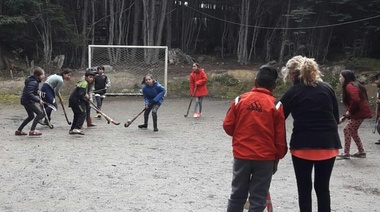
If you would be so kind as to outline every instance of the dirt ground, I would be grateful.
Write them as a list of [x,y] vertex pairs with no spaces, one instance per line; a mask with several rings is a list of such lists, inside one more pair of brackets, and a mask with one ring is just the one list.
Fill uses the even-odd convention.
[[[222,128],[222,122],[231,100],[214,100],[207,97],[204,102],[203,118],[184,117],[190,99],[167,98],[159,111],[159,132],[153,132],[151,119],[147,130],[138,129],[137,125],[142,122],[142,116],[127,128],[122,125],[143,109],[142,97],[108,97],[104,103],[103,109],[106,114],[123,123],[119,125],[108,124],[103,120],[95,120],[97,127],[84,129],[86,136],[68,135],[69,126],[64,118],[61,108],[53,114],[54,129],[50,129],[45,126],[38,125],[37,129],[41,130],[43,135],[39,137],[15,136],[14,131],[27,115],[21,105],[1,105],[0,116],[0,133],[2,137],[0,144],[0,211],[5,212],[28,211],[89,211],[129,211],[133,212],[148,211],[173,212],[216,212],[225,211],[230,191],[232,161],[231,138],[225,134]],[[359,130],[367,153],[367,159],[354,159],[336,162],[331,182],[332,211],[347,212],[373,212],[380,211],[380,175],[380,145],[373,144],[380,136],[372,133],[371,120],[366,120]],[[270,191],[275,212],[293,212],[298,210],[296,185],[290,155],[288,153],[279,165],[279,171],[274,175]],[[287,122],[288,137],[290,136],[292,125],[291,117]],[[72,111],[66,107],[69,118],[72,119]],[[313,192],[314,211],[316,211],[316,198]],[[356,146],[352,144],[351,149],[352,153],[356,152]],[[30,124],[24,129],[29,131]]]

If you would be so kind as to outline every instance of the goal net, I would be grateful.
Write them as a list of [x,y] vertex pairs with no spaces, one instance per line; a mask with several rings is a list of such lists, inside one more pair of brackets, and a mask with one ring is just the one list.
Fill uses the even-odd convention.
[[88,50],[88,68],[95,68],[98,66],[105,66],[105,74],[112,72],[112,77],[109,77],[112,86],[107,91],[107,95],[142,95],[141,89],[143,77],[147,74],[152,74],[155,79],[163,85],[167,89],[167,78],[168,56],[168,46],[141,46],[95,45],[89,45]]

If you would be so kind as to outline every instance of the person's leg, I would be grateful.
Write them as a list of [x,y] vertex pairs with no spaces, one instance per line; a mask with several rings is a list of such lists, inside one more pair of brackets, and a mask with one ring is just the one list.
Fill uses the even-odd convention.
[[344,136],[344,142],[345,140],[344,149],[344,154],[347,154],[347,156],[350,152],[351,137],[352,131],[352,119],[349,119],[347,124],[346,125],[343,130]]
[[312,178],[311,173],[312,175],[313,162],[311,161],[302,159],[292,155],[292,160],[296,178],[298,191],[298,200],[299,204],[300,212],[312,212]]
[[35,117],[31,126],[30,130],[33,131],[35,130],[36,126],[40,120],[44,118],[44,114],[39,107],[35,104],[31,104],[30,107],[30,108],[33,112],[34,113],[36,114],[36,117]]
[[199,103],[199,99],[201,98],[197,97],[193,97],[195,98],[194,111],[194,113],[200,112],[198,111]]
[[23,105],[28,115],[28,116],[21,124],[18,128],[18,132],[19,131],[21,132],[26,125],[31,121],[34,119],[34,114],[32,108],[31,110],[31,105],[33,104],[28,104],[30,105]]
[[202,104],[204,97],[205,96],[201,96],[200,98],[199,96],[199,113],[202,113]]
[[144,124],[138,125],[139,128],[147,128],[148,124],[149,115],[152,108],[149,107],[149,108],[145,110],[144,115]]
[[249,212],[259,212],[263,211],[266,207],[266,202],[269,189],[273,173],[273,167],[274,161],[252,161],[252,166],[251,164],[252,169],[252,173],[250,182],[249,195],[249,199],[250,205]]
[[153,125],[155,133],[157,130],[158,132],[157,123],[157,112],[160,106],[159,105],[155,105],[152,109],[152,113]]
[[361,153],[365,152],[364,151],[363,145],[360,138],[358,134],[358,130],[363,121],[363,119],[351,119],[351,135],[353,139],[357,146],[359,152]]
[[235,158],[234,157],[233,170],[233,176],[231,184],[231,192],[230,197],[228,201],[227,212],[242,212],[243,210],[244,205],[247,199],[249,188],[250,179],[251,173],[251,164],[249,160],[243,160]]
[[331,203],[329,187],[330,179],[334,164],[335,160],[335,157],[332,158],[327,160],[317,161],[314,162],[315,166],[314,173],[314,188],[316,192],[318,208],[318,212],[330,212],[331,210]]
[[[91,116],[90,115],[91,110],[90,103],[86,102],[87,103],[84,103],[85,108],[84,119],[86,120],[87,126],[88,127],[93,127],[97,125],[93,123],[92,120]],[[81,116],[80,114],[80,119],[78,120],[81,120]],[[83,122],[84,124],[84,121]]]
[[76,129],[81,129],[83,125],[87,115],[86,112],[87,114],[87,109],[85,104],[79,104],[78,107],[76,111],[77,115],[77,122],[75,126],[73,127]]
[[[58,107],[58,106],[55,100],[55,93],[54,91],[48,84],[44,83],[41,89],[41,92],[42,100],[48,103],[53,104],[57,109]],[[50,121],[51,119],[52,109],[46,105],[44,105],[47,116],[49,119]]]
[[73,119],[72,124],[70,130],[71,131],[79,124],[77,124],[78,122],[78,115],[81,111],[80,110],[79,105],[76,104],[74,105],[75,104],[71,105],[71,108],[73,112]]

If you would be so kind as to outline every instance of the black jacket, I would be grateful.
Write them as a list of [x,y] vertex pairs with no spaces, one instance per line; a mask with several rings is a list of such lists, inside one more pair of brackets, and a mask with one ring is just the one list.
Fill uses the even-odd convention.
[[329,84],[319,81],[316,87],[306,86],[299,82],[296,82],[283,96],[280,101],[282,102],[284,108],[285,118],[291,113],[294,120],[293,125],[293,130],[290,142],[290,149],[337,149],[341,148],[341,144],[338,132],[339,114],[339,110],[336,96],[334,91]]
[[40,100],[39,95],[38,97],[39,84],[41,81],[37,79],[34,75],[33,75],[26,78],[24,83],[25,85],[20,101],[21,104],[23,105],[32,104],[37,102],[37,104]]

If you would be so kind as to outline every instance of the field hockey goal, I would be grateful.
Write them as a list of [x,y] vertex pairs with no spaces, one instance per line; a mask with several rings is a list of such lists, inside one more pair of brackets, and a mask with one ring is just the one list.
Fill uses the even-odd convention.
[[111,86],[107,91],[107,95],[142,95],[141,90],[141,83],[145,75],[149,73],[167,89],[168,48],[167,46],[134,46],[112,45],[89,45],[88,50],[88,68],[95,68],[99,66],[105,66],[105,74],[112,72],[112,77],[110,77],[111,82]]

